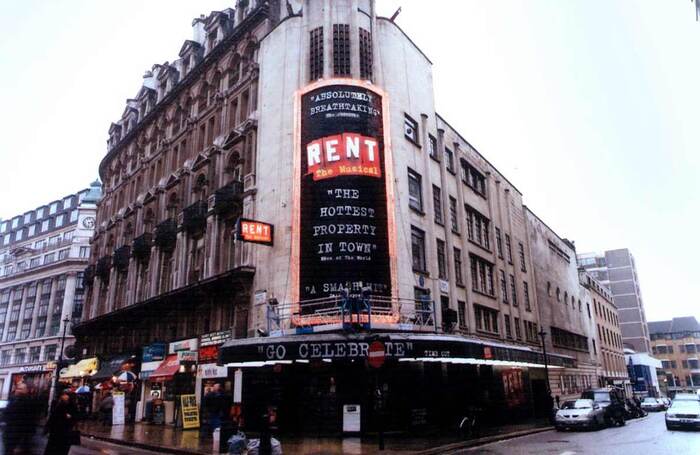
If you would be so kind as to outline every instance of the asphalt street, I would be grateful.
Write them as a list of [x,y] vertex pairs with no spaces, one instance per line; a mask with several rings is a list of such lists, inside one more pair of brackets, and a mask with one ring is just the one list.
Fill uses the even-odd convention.
[[700,454],[700,431],[668,431],[665,426],[664,412],[658,412],[641,419],[631,420],[623,427],[613,427],[598,431],[557,432],[553,430],[454,452],[454,454],[525,455],[541,455],[546,454],[569,455],[583,454],[612,455],[645,455],[650,454],[659,455]]

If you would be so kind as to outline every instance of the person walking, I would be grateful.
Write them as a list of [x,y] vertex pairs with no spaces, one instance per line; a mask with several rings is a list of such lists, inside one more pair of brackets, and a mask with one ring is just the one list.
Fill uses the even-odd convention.
[[103,425],[112,425],[112,415],[114,403],[114,400],[111,392],[107,392],[106,396],[104,397],[99,406],[100,418]]
[[4,413],[4,420],[6,424],[3,434],[5,453],[8,455],[16,453],[32,453],[32,440],[36,430],[39,411],[39,406],[35,399],[30,396],[28,387],[25,383],[21,382],[16,385],[13,394],[9,401]]
[[204,398],[204,406],[208,413],[208,421],[212,431],[221,427],[222,419],[226,416],[229,409],[230,400],[226,394],[222,390],[221,384],[215,383],[209,393],[207,393]]
[[47,422],[44,433],[49,435],[47,445],[43,455],[68,455],[71,445],[80,445],[80,436],[75,427],[77,419],[77,409],[71,397],[67,392],[63,392],[56,403],[52,412]]

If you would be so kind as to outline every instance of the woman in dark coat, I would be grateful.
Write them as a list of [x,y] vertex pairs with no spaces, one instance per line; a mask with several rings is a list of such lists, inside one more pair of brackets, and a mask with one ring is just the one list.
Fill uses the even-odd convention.
[[46,424],[45,433],[49,433],[48,442],[45,450],[44,455],[68,455],[71,445],[75,436],[74,429],[76,423],[77,413],[74,405],[69,394],[65,392],[60,395]]

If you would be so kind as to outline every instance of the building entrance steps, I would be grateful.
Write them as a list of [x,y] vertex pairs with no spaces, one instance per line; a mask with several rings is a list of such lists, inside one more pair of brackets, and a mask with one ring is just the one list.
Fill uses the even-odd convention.
[[[478,440],[461,441],[454,435],[442,435],[420,437],[393,434],[386,437],[386,450],[379,451],[376,435],[370,435],[363,437],[332,437],[294,436],[286,435],[276,436],[281,442],[284,453],[288,454],[323,455],[336,455],[421,454],[426,455],[435,454],[481,443],[485,443],[545,430],[551,428],[546,420],[535,420],[525,423],[483,429]],[[117,444],[165,453],[182,454],[214,454],[212,437],[208,429],[196,430],[181,430],[168,425],[156,425],[145,423],[128,424],[120,426],[108,426],[92,421],[81,422],[79,427],[83,438],[93,438]]]

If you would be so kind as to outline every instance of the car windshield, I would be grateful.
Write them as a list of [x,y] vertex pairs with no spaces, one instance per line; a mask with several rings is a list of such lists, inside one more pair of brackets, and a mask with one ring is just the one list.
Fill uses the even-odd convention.
[[679,401],[673,403],[669,409],[669,412],[674,411],[693,411],[696,413],[700,413],[700,402],[696,401]]
[[643,402],[646,403],[656,404],[658,403],[656,398],[646,397],[648,398],[644,398]]
[[592,401],[588,399],[580,399],[578,400],[572,400],[564,402],[561,409],[588,409],[592,408]]

